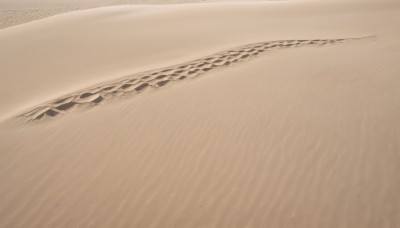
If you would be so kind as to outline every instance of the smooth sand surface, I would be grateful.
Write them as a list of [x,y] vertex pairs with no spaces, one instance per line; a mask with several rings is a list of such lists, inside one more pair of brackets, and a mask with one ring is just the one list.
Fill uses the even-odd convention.
[[294,1],[161,5],[129,5],[80,10],[8,27],[0,31],[0,227],[193,227],[352,228],[359,227],[400,228],[400,64],[400,49],[399,38],[400,4],[395,1]]
[[117,5],[144,4],[175,4],[186,3],[207,2],[210,0],[137,0],[67,0],[19,0],[0,0],[0,29],[1,29],[41,19],[52,16],[70,12],[101,7]]
[[245,2],[254,2],[277,1],[281,0],[206,0],[67,0],[69,1],[63,0],[0,0],[0,29],[1,29],[41,19],[52,16],[70,12],[101,7],[119,5],[125,5],[162,4],[172,4],[195,3],[211,3],[228,2],[232,3]]

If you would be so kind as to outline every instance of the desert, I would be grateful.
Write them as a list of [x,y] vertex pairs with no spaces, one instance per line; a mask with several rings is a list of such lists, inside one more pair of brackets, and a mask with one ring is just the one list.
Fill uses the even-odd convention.
[[268,1],[190,0],[131,0],[119,1],[97,0],[0,0],[0,227],[129,227],[302,228],[400,228],[400,51],[400,2],[393,0],[301,0]]

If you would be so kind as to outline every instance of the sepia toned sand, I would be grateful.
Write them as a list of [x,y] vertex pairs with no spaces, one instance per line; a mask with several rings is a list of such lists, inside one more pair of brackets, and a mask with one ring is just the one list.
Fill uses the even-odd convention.
[[[0,0],[1,13],[7,10],[10,16],[1,16],[0,49],[0,227],[192,227],[353,228],[357,227],[400,228],[400,66],[398,62],[400,58],[400,2],[388,0],[345,0],[235,1],[193,3],[181,1],[144,2],[70,1],[54,1]],[[35,11],[50,12],[56,7],[71,10],[33,16]]]
[[170,0],[166,1],[162,0],[68,0],[70,1],[62,0],[37,0],[33,1],[23,0],[2,0],[0,3],[0,29],[37,20],[56,15],[75,11],[96,8],[117,5],[144,4],[169,4],[188,3],[205,2],[210,0]]

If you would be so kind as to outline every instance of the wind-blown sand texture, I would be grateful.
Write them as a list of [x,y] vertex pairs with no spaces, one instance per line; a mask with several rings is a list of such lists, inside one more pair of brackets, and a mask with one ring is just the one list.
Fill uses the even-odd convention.
[[[361,227],[400,228],[400,66],[397,62],[400,58],[400,2],[387,0],[326,0],[206,3],[163,5],[122,5],[93,8],[94,5],[112,3],[99,0],[50,1],[40,0],[26,7],[50,10],[54,7],[78,7],[76,11],[39,19],[23,13],[13,15],[22,24],[2,28],[0,34],[0,227],[195,227],[348,228]],[[24,0],[0,0],[1,3],[24,5]]]

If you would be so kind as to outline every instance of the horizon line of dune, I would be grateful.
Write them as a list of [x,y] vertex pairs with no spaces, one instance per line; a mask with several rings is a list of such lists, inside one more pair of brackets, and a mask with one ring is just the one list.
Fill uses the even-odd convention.
[[[78,11],[98,8],[105,7],[125,5],[150,4],[168,4],[163,1],[144,1],[141,3],[137,3],[136,1],[128,0],[116,0],[102,3],[85,4],[81,5],[57,6],[38,7],[20,8],[6,8],[0,10],[0,30],[14,26],[19,25],[26,23],[43,19],[50,17],[73,12]],[[191,3],[200,3],[204,0],[176,0],[172,2],[176,4]]]

